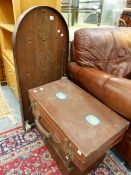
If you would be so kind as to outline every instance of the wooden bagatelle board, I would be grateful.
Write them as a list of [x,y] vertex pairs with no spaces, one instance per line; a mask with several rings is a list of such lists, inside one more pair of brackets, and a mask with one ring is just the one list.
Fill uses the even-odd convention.
[[68,45],[69,39],[68,32],[68,28],[64,19],[59,12],[52,8],[43,6],[35,7],[30,9],[21,15],[16,24],[15,29],[13,33],[13,47],[14,53],[15,65],[17,76],[19,86],[20,100],[23,113],[24,117],[24,120],[29,120],[30,123],[34,121],[32,116],[30,102],[27,93],[28,90],[41,85],[57,80],[66,75],[66,68],[68,56]]
[[59,152],[64,158],[64,160],[69,166],[71,162],[82,171],[85,171],[89,168],[96,162],[100,159],[107,150],[115,145],[122,137],[124,132],[128,126],[128,122],[116,113],[114,112],[92,96],[80,88],[68,79],[65,78],[36,88],[29,91],[30,101],[31,99],[33,113],[36,118],[36,124],[38,128],[47,136],[49,140],[53,140],[54,143],[58,145]]

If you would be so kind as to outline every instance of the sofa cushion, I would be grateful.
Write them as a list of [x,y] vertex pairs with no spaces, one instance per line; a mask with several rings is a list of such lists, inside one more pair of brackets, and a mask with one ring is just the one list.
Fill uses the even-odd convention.
[[121,77],[125,77],[129,78],[131,75],[131,29],[129,28],[120,27],[117,27],[113,28],[107,28],[81,29],[75,32],[73,45],[74,53],[73,57],[78,64],[82,66],[86,66],[98,69],[111,74],[114,75]]

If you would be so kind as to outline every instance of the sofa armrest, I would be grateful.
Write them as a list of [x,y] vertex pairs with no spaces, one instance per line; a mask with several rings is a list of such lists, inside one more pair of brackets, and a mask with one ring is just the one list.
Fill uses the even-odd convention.
[[103,88],[103,96],[101,100],[107,105],[113,109],[117,112],[124,116],[126,118],[131,121],[131,80],[129,80],[125,78],[117,78],[113,77],[109,79],[108,79],[104,85]]
[[102,97],[103,89],[102,90],[103,85],[107,79],[108,79],[113,76],[108,74],[93,68],[84,67],[80,66],[75,62],[70,62],[68,68],[70,77],[71,77],[74,82],[75,80],[75,83],[79,85],[85,90],[89,92],[93,95],[100,99]]
[[70,64],[69,62],[69,71],[72,78],[76,83],[88,92],[89,92],[100,100],[105,104],[115,111],[122,115],[124,117],[131,121],[131,81],[127,79],[123,78],[116,78],[116,77],[93,68],[84,67],[80,66],[76,63],[75,62],[71,62]]

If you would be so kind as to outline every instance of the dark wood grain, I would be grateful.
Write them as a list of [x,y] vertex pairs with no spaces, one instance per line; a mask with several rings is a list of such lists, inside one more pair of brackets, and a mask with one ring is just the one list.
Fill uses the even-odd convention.
[[41,85],[60,79],[63,76],[67,75],[66,68],[68,56],[68,29],[65,21],[61,14],[54,9],[49,7],[39,6],[41,7],[34,7],[25,12],[19,19],[15,27],[13,35],[13,45],[15,61],[15,65],[17,73],[17,77],[19,86],[20,99],[24,120],[28,120],[30,123],[34,121],[32,116],[30,102],[28,96],[28,90]]

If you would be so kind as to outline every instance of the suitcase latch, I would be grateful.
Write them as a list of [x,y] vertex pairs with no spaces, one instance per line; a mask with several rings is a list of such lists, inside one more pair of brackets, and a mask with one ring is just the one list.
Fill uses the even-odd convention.
[[74,158],[74,154],[72,149],[72,145],[68,138],[65,138],[64,147],[65,152],[66,156],[66,158],[69,162],[69,160],[73,160]]

